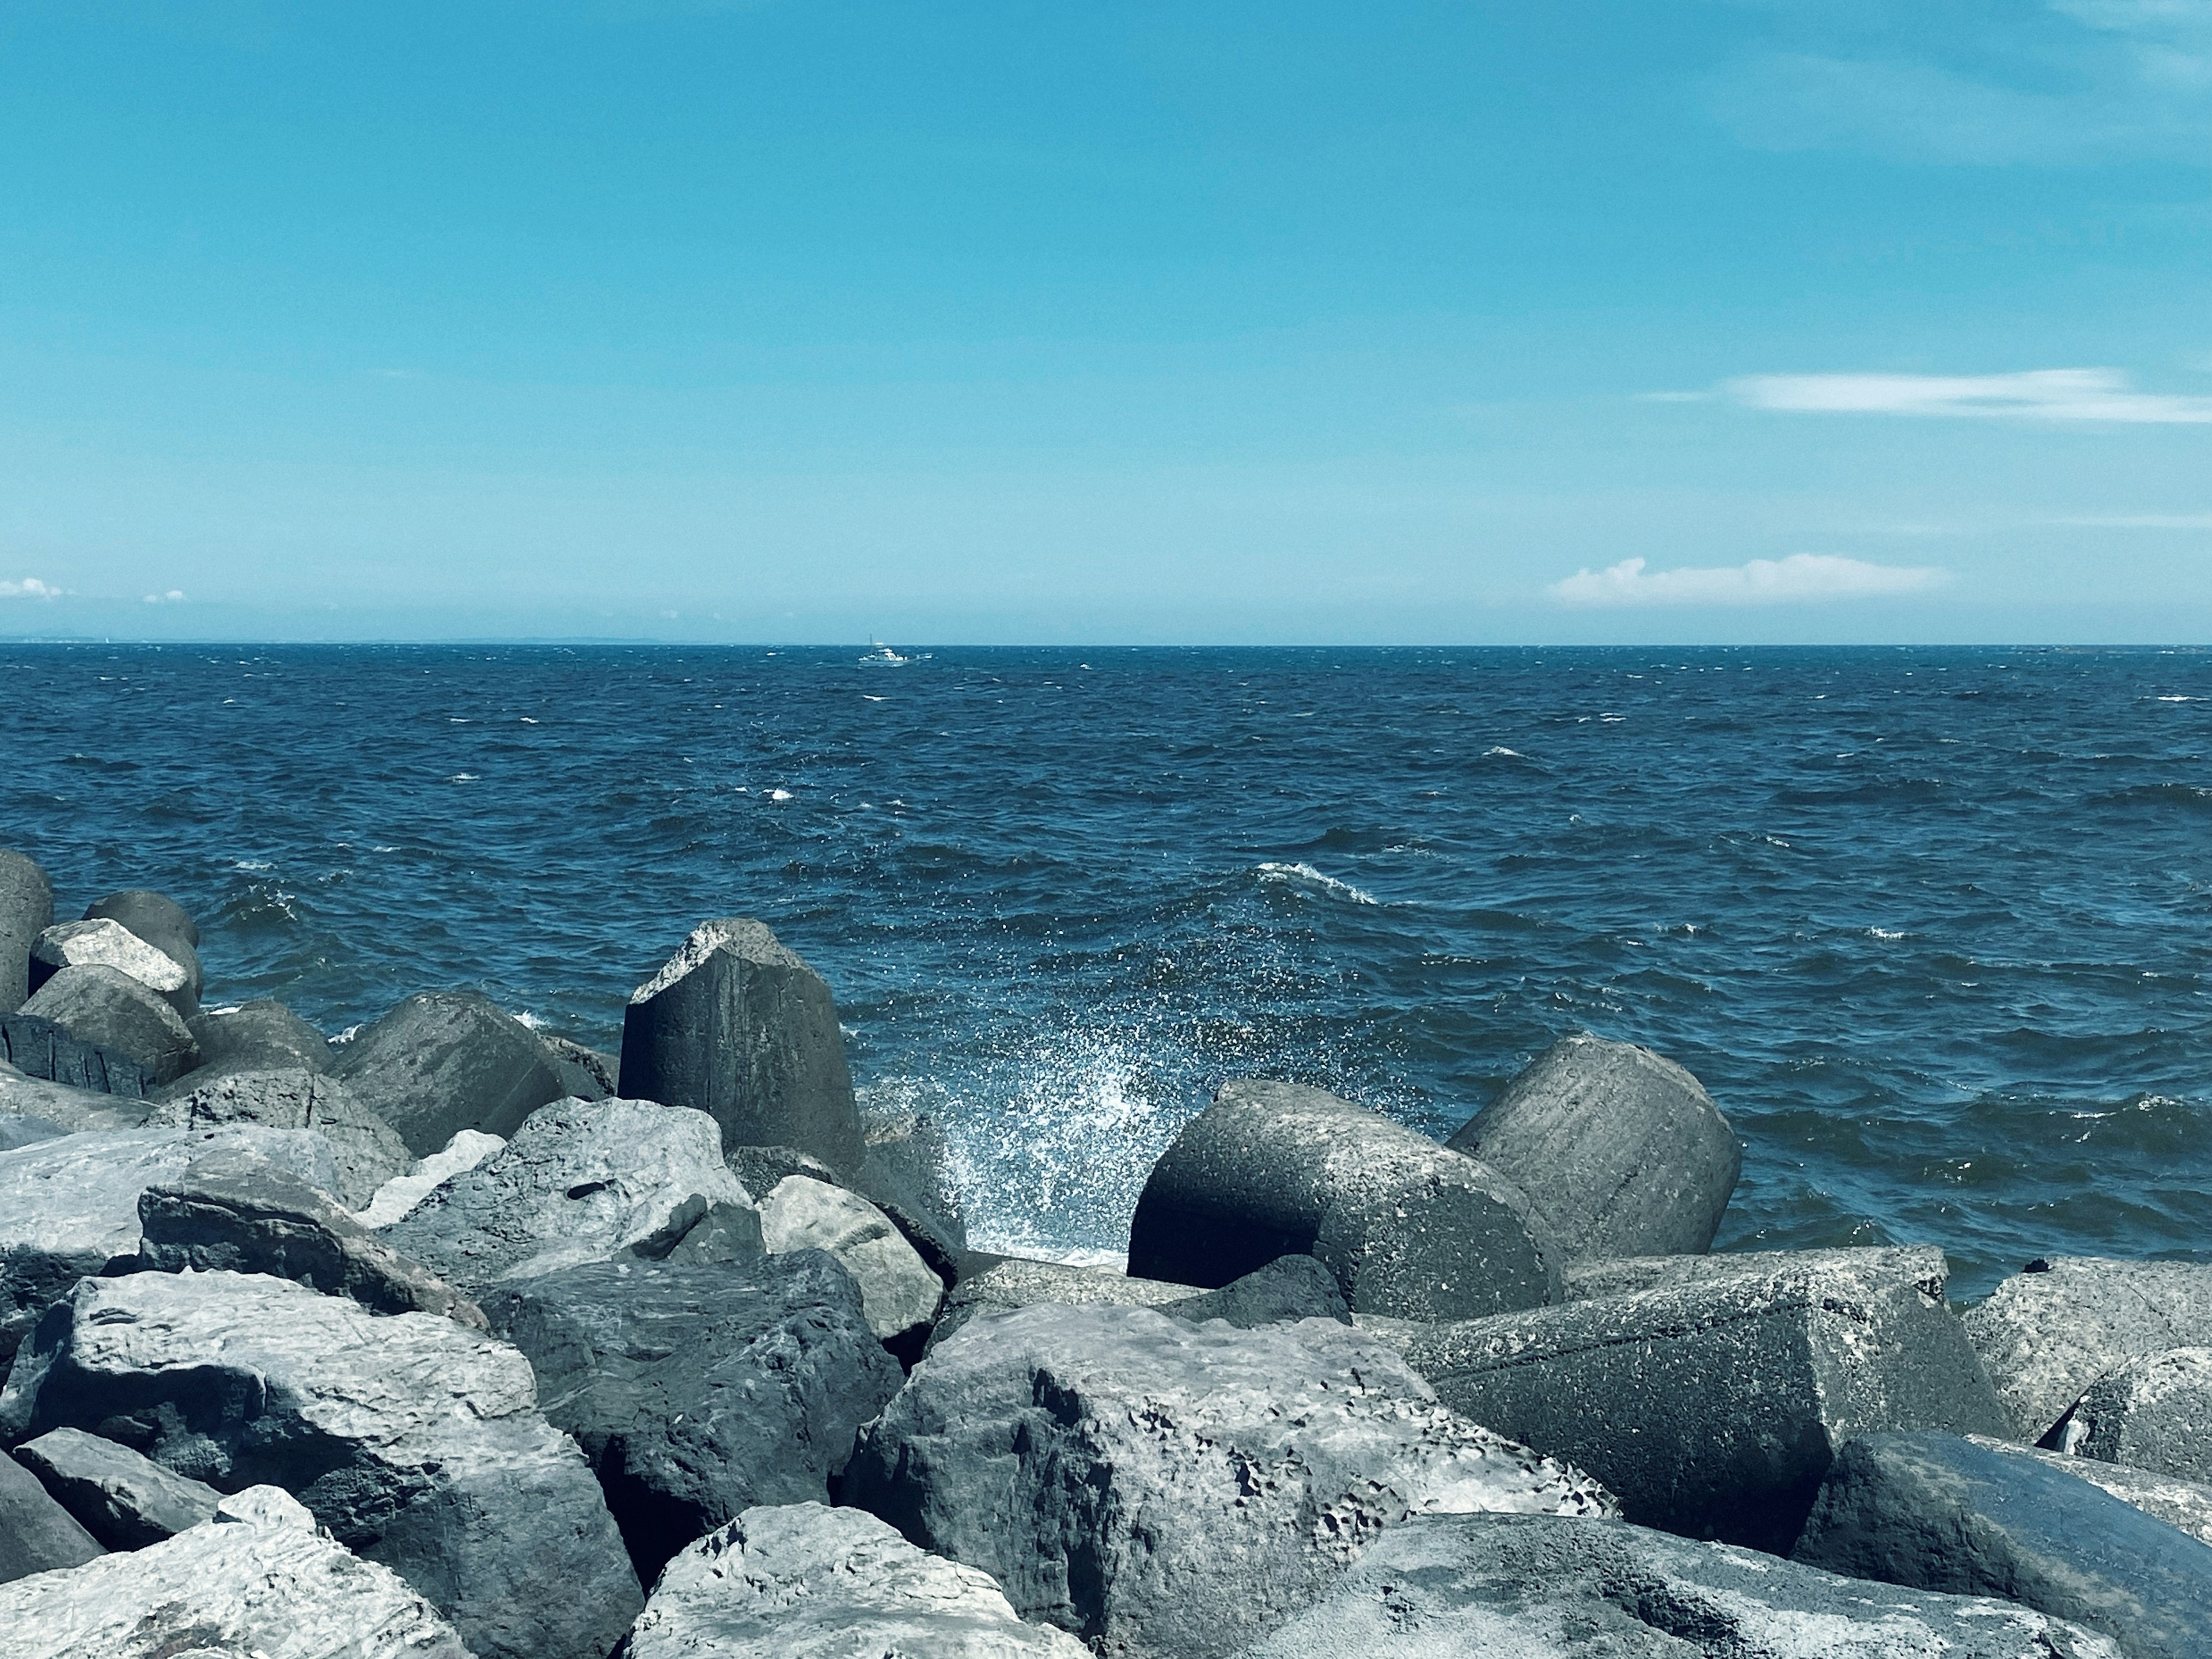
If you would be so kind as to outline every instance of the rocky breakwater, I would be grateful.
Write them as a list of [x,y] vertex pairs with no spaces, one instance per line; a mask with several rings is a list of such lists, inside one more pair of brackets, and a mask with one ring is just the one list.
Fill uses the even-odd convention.
[[971,1252],[930,1125],[866,1121],[856,1108],[829,986],[757,921],[697,927],[629,997],[619,1057],[545,1038],[468,990],[424,993],[339,1046],[276,1003],[210,1006],[197,927],[158,893],[112,894],[58,927],[46,876],[12,854],[0,872],[0,1654],[597,1659],[657,1656],[1389,1655],[1743,1659],[1752,1654],[2063,1659],[2212,1654],[2212,1505],[2201,1408],[2212,1370],[2212,1268],[2069,1260],[2038,1263],[1961,1320],[1933,1248],[1707,1255],[1739,1168],[1726,1118],[1687,1071],[1631,1045],[1571,1034],[1444,1144],[1293,1080],[1232,1079],[1159,1159],[1133,1218],[1129,1273]]

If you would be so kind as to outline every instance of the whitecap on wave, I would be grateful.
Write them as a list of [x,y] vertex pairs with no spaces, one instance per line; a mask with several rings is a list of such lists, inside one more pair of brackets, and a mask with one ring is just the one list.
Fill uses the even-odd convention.
[[1372,905],[1378,902],[1371,895],[1350,884],[1324,874],[1310,864],[1302,862],[1264,862],[1256,866],[1255,873],[1264,883],[1291,885],[1352,903]]

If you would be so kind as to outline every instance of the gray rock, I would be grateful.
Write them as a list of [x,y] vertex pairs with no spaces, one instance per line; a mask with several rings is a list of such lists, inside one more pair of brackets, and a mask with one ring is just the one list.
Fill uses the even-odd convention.
[[62,1126],[46,1120],[10,1115],[0,1115],[0,1152],[11,1151],[42,1140],[58,1138],[70,1132]]
[[625,1014],[620,1082],[623,1095],[705,1110],[716,1119],[731,1145],[790,1145],[842,1170],[854,1169],[862,1159],[862,1137],[832,996],[823,978],[757,920],[727,918],[705,923],[692,933],[667,963],[633,994]]
[[[652,1259],[667,1256],[712,1209],[750,1214],[750,1199],[722,1163],[717,1126],[702,1112],[641,1102],[564,1100],[534,1112],[499,1152],[438,1187],[403,1219],[381,1231],[387,1243],[466,1290],[621,1255]],[[750,1254],[758,1255],[757,1217]]]
[[763,1243],[770,1254],[821,1249],[839,1261],[858,1283],[869,1326],[879,1340],[890,1344],[911,1336],[918,1346],[943,1300],[943,1282],[881,1211],[858,1194],[804,1176],[787,1176],[760,1200],[759,1213]]
[[810,1251],[735,1266],[692,1267],[633,1261],[594,1263],[504,1285],[485,1298],[498,1329],[531,1359],[548,1419],[575,1437],[597,1471],[642,1581],[648,1583],[676,1551],[752,1505],[824,1499],[847,1464],[858,1426],[877,1416],[902,1384],[901,1370],[869,1331],[852,1277],[824,1254]]
[[25,1003],[18,1016],[48,1019],[80,1042],[130,1056],[158,1084],[170,1081],[198,1064],[198,1048],[182,1018],[161,995],[122,970],[103,964],[66,967],[52,975]]
[[482,1311],[428,1268],[393,1250],[320,1191],[258,1157],[230,1151],[197,1159],[177,1176],[150,1184],[140,1196],[140,1266],[150,1271],[222,1271],[286,1278],[327,1294],[348,1296],[372,1311],[391,1314],[416,1312],[448,1316],[480,1330],[487,1328]]
[[2109,1639],[2002,1601],[1911,1592],[1844,1578],[1741,1548],[1693,1542],[1620,1522],[1514,1516],[1450,1516],[1418,1519],[1388,1531],[1329,1596],[1246,1652],[1243,1659],[2118,1659]]
[[504,1138],[465,1130],[458,1133],[444,1150],[414,1162],[406,1172],[385,1182],[356,1218],[371,1229],[388,1226],[407,1216],[427,1196],[450,1178],[473,1169],[506,1146]]
[[1478,1421],[1586,1468],[1619,1495],[1630,1521],[1784,1553],[1794,1540],[1838,1445],[1858,1433],[1934,1427],[1958,1432],[2002,1433],[2005,1417],[1954,1315],[1925,1289],[1917,1267],[1846,1266],[1821,1252],[1811,1262],[1414,1332],[1404,1344],[1406,1357],[1449,1404]]
[[0,1062],[0,1117],[23,1120],[35,1119],[56,1125],[67,1133],[141,1127],[149,1114],[143,1099],[126,1097],[27,1076],[10,1065]]
[[1281,1082],[1238,1080],[1224,1085],[1212,1105],[1187,1124],[1152,1171],[1136,1206],[1130,1235],[1130,1273],[1218,1289],[1286,1254],[1311,1254],[1329,1267],[1354,1311],[1425,1320],[1470,1318],[1558,1300],[1561,1251],[1518,1190],[1486,1165],[1321,1090]]
[[15,1012],[28,994],[27,969],[32,943],[53,921],[52,885],[42,869],[26,854],[0,848],[0,1016]]
[[328,1144],[313,1133],[242,1127],[217,1131],[143,1129],[75,1133],[0,1154],[0,1361],[12,1354],[48,1309],[66,1297],[80,1277],[133,1268],[143,1240],[137,1200],[147,1187],[178,1176],[196,1158],[230,1149],[256,1153],[325,1189],[336,1181]]
[[628,1639],[623,1659],[854,1659],[858,1656],[897,1656],[897,1659],[1089,1659],[1090,1650],[1059,1630],[1023,1623],[989,1575],[918,1550],[884,1522],[860,1511],[807,1503],[750,1509],[726,1526],[689,1547],[670,1564]]
[[956,1261],[967,1249],[964,1209],[952,1175],[951,1146],[935,1121],[908,1113],[888,1116],[871,1116],[863,1120],[864,1150],[860,1164],[845,1183],[882,1207],[928,1258],[939,1252]]
[[975,1318],[923,1361],[878,1420],[863,1431],[839,1498],[878,1514],[917,1544],[994,1575],[1022,1615],[1049,1621],[1117,1654],[1201,1659],[1233,1650],[1324,1590],[1378,1532],[1413,1513],[1485,1510],[1606,1514],[1612,1501],[1589,1477],[1441,1408],[1426,1386],[1386,1348],[1339,1324],[1317,1321],[1260,1330],[1184,1324],[1148,1309],[1041,1305]]
[[215,1520],[136,1553],[108,1556],[70,1571],[46,1574],[0,1588],[0,1659],[472,1659],[459,1637],[428,1603],[386,1568],[360,1559],[316,1531],[313,1516],[278,1489],[259,1486],[225,1500]]
[[2155,1474],[2197,1482],[2212,1481],[2212,1347],[2181,1347],[2130,1361],[2096,1381],[2059,1425],[2057,1436],[2063,1448],[2087,1458],[2130,1466]]
[[158,1104],[147,1118],[149,1124],[191,1127],[212,1127],[242,1123],[315,1130],[331,1141],[338,1173],[339,1195],[349,1206],[368,1206],[385,1182],[407,1171],[414,1161],[398,1135],[337,1079],[301,1067],[276,1070],[236,1071],[225,1073],[183,1095]]
[[15,1449],[15,1456],[104,1549],[130,1551],[154,1544],[213,1519],[222,1495],[212,1487],[177,1475],[120,1443],[73,1428],[52,1430]]
[[1581,1033],[1555,1042],[1510,1082],[1500,1096],[1449,1139],[1447,1145],[1488,1164],[1521,1188],[1571,1259],[1701,1253],[1708,1249],[1741,1171],[1741,1148],[1735,1135],[1704,1088],[1686,1069],[1647,1049]]
[[34,1474],[9,1458],[0,1456],[0,1583],[82,1565],[103,1553],[101,1546],[48,1492]]
[[1082,1306],[1162,1307],[1206,1293],[1192,1285],[1130,1276],[1107,1269],[1008,1256],[961,1280],[948,1295],[928,1344],[933,1350],[980,1312],[1000,1312],[1042,1304]]
[[74,1037],[54,1021],[19,1012],[0,1015],[0,1060],[28,1078],[127,1099],[142,1099],[157,1085],[151,1071],[129,1054]]
[[1943,1251],[1932,1245],[1902,1245],[1807,1250],[1631,1257],[1570,1263],[1563,1273],[1565,1299],[1573,1302],[1660,1289],[1682,1288],[1739,1279],[1747,1274],[1833,1267],[1912,1282],[1931,1300],[1942,1304],[1947,1297],[1948,1264]]
[[223,1273],[143,1273],[81,1282],[23,1349],[0,1396],[0,1437],[14,1440],[61,1426],[90,1427],[133,1445],[173,1471],[232,1492],[264,1483],[288,1489],[349,1549],[391,1567],[440,1609],[480,1659],[601,1659],[641,1608],[642,1599],[596,1484],[574,1444],[536,1412],[531,1366],[514,1348],[445,1319],[412,1313],[386,1317],[282,1279]]
[[30,966],[31,987],[34,992],[60,969],[74,966],[106,965],[122,971],[161,994],[184,1019],[198,1012],[191,973],[183,965],[112,920],[96,919],[60,923],[44,931],[33,945]]
[[[200,1082],[232,1072],[300,1068],[320,1073],[330,1069],[334,1054],[325,1036],[280,1002],[264,999],[217,1012],[204,1012],[187,1022],[201,1050]],[[191,1074],[179,1082],[192,1085]]]
[[[726,1147],[727,1164],[749,1192],[757,1194],[769,1193],[783,1178],[796,1175],[854,1191],[881,1211],[948,1288],[957,1282],[969,1257],[956,1206],[942,1201],[931,1209],[929,1198],[915,1198],[894,1168],[889,1174],[872,1143],[859,1175],[850,1176],[794,1147],[767,1146]],[[939,1216],[942,1210],[951,1210],[955,1218],[949,1224]],[[888,1143],[904,1147],[906,1141]]]
[[1181,1300],[1158,1304],[1161,1312],[1186,1322],[1200,1323],[1217,1318],[1246,1329],[1316,1317],[1351,1325],[1352,1317],[1332,1275],[1314,1257],[1293,1255],[1283,1257],[1223,1288]]
[[2013,1437],[2032,1443],[2042,1442],[2095,1382],[2131,1360],[2178,1347],[2212,1343],[2212,1265],[2062,1256],[2004,1280],[1987,1300],[1962,1316],[1968,1335],[2011,1415]]
[[181,906],[160,892],[141,889],[123,890],[92,903],[83,913],[85,920],[111,919],[177,962],[185,965],[191,976],[191,988],[195,998],[202,988],[200,966],[197,954],[201,935],[195,921]]
[[1973,1443],[2014,1456],[2030,1458],[2048,1468],[2083,1481],[2208,1544],[2212,1544],[2212,1486],[2087,1457],[2046,1451],[1986,1437],[1969,1436]]
[[2212,1650],[2212,1548],[2091,1486],[2022,1456],[1945,1434],[1875,1435],[1849,1442],[1837,1455],[1793,1558],[1851,1577],[1950,1594],[2000,1596],[2108,1635],[2130,1659],[2201,1659]]
[[440,1151],[463,1128],[510,1137],[532,1111],[565,1095],[550,1052],[536,1034],[477,994],[452,991],[410,996],[343,1047],[331,1069],[367,1107],[391,1126],[417,1158]]
[[750,1192],[765,1194],[787,1176],[799,1175],[832,1185],[846,1185],[846,1176],[818,1158],[795,1148],[778,1146],[738,1146],[726,1148],[726,1161],[732,1172]]
[[535,1033],[550,1053],[564,1095],[586,1099],[611,1098],[618,1096],[619,1060],[562,1036],[541,1030]]

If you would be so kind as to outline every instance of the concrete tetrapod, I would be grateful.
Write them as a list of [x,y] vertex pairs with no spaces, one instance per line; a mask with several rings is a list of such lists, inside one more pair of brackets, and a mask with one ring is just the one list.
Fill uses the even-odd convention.
[[184,1020],[160,994],[128,974],[104,963],[63,968],[50,976],[24,1004],[17,1017],[48,1019],[82,1042],[127,1055],[144,1069],[155,1084],[168,1083],[198,1064],[198,1048]]
[[10,849],[0,848],[0,1015],[13,1013],[27,996],[29,953],[34,940],[53,921],[52,885],[42,869],[28,856]]
[[479,1659],[601,1659],[643,1604],[619,1535],[579,1449],[537,1413],[530,1364],[514,1348],[447,1319],[414,1313],[385,1317],[282,1279],[192,1271],[82,1280],[21,1352],[0,1397],[0,1437],[13,1442],[61,1426],[92,1427],[130,1443],[173,1471],[228,1491],[265,1483],[290,1490],[345,1547],[398,1572],[446,1615]]
[[419,994],[405,1000],[343,1046],[330,1069],[366,1107],[391,1126],[415,1157],[427,1157],[442,1148],[462,1129],[510,1137],[532,1112],[566,1094],[550,1052],[530,1030],[475,993],[446,992]]
[[143,1099],[158,1085],[151,1070],[124,1052],[76,1038],[54,1020],[17,1012],[0,1015],[0,1061],[33,1079],[131,1100]]
[[2199,1483],[2212,1481],[2212,1347],[2177,1348],[2131,1361],[2096,1382],[2059,1425],[2057,1437],[2065,1448],[2085,1457]]
[[1469,1318],[1557,1301],[1560,1290],[1561,1250],[1520,1191],[1487,1166],[1324,1091],[1279,1081],[1237,1080],[1224,1085],[1211,1105],[1186,1125],[1152,1170],[1132,1218],[1128,1270],[1131,1275],[1218,1289],[1287,1254],[1311,1254],[1330,1269],[1353,1312],[1433,1321]]
[[[324,1035],[280,1002],[261,998],[222,1012],[204,1012],[187,1022],[201,1050],[198,1084],[231,1072],[299,1068],[321,1073],[330,1069],[334,1054]],[[192,1074],[179,1083],[198,1087]]]

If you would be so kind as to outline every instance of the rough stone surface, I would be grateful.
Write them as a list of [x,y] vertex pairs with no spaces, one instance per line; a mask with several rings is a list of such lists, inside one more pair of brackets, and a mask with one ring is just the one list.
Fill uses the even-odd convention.
[[[317,1073],[329,1070],[334,1054],[323,1034],[278,1001],[265,999],[250,1001],[236,1008],[203,1012],[187,1022],[201,1050],[200,1082],[228,1072],[302,1068]],[[179,1082],[191,1085],[191,1074]]]
[[2133,1360],[2095,1382],[2058,1427],[2062,1446],[2082,1456],[2196,1482],[2212,1481],[2212,1347],[2183,1347]]
[[1378,1532],[1413,1513],[1483,1510],[1606,1514],[1612,1500],[1588,1477],[1447,1411],[1390,1351],[1342,1325],[1317,1321],[1260,1330],[1184,1324],[1148,1309],[1040,1305],[974,1319],[923,1361],[878,1420],[863,1431],[840,1496],[895,1524],[913,1542],[994,1575],[1022,1615],[1055,1624],[1118,1654],[1200,1659],[1231,1651],[1324,1590]]
[[1219,1318],[1236,1327],[1251,1328],[1316,1317],[1349,1325],[1352,1317],[1332,1274],[1313,1257],[1289,1255],[1220,1289],[1158,1305],[1160,1312],[1191,1324]]
[[480,1659],[601,1659],[641,1608],[642,1598],[598,1487],[575,1445],[537,1413],[530,1365],[514,1348],[445,1319],[414,1314],[379,1317],[346,1298],[323,1296],[286,1279],[222,1273],[144,1273],[85,1281],[43,1322],[0,1393],[0,1436],[13,1440],[61,1426],[99,1428],[177,1472],[231,1492],[264,1483],[290,1490],[347,1548],[391,1567],[440,1609]]
[[2009,1455],[2027,1458],[2090,1485],[2208,1544],[2212,1544],[2212,1486],[2091,1458],[2023,1447],[2015,1443],[1979,1436],[1969,1436],[1972,1443]]
[[883,1522],[858,1510],[804,1504],[749,1509],[726,1526],[690,1546],[670,1564],[629,1638],[623,1659],[859,1659],[859,1656],[896,1656],[898,1659],[1090,1659],[1090,1650],[1062,1631],[1023,1623],[989,1575],[916,1549]]
[[149,1113],[145,1102],[27,1076],[11,1066],[0,1062],[0,1119],[38,1119],[71,1133],[91,1129],[111,1129],[141,1127]]
[[0,1156],[0,1361],[10,1355],[43,1316],[82,1276],[133,1267],[143,1239],[137,1201],[147,1187],[178,1176],[196,1158],[227,1150],[255,1153],[326,1190],[336,1181],[329,1146],[319,1136],[303,1132],[244,1127],[210,1132],[164,1128],[83,1133],[39,1142]]
[[[854,1192],[872,1203],[896,1226],[948,1289],[958,1281],[969,1258],[957,1207],[938,1189],[930,1189],[917,1198],[894,1164],[890,1173],[878,1159],[878,1146],[872,1141],[860,1175],[848,1176],[798,1148],[769,1146],[727,1147],[725,1157],[732,1170],[751,1194],[767,1194],[785,1177],[798,1175]],[[909,1143],[896,1140],[886,1144],[902,1148]]]
[[855,1169],[863,1157],[863,1140],[831,992],[822,977],[757,920],[727,918],[705,923],[693,932],[657,974],[635,991],[625,1012],[620,1091],[624,1096],[704,1110],[715,1118],[732,1145],[784,1145],[806,1151],[840,1170]]
[[386,1182],[356,1217],[364,1225],[374,1229],[387,1226],[408,1215],[428,1195],[451,1177],[473,1169],[506,1146],[504,1138],[465,1130],[458,1133],[444,1150],[414,1162],[406,1172]]
[[1405,1342],[1406,1357],[1447,1402],[1475,1420],[1587,1468],[1619,1495],[1628,1520],[1784,1553],[1794,1540],[1838,1444],[1858,1433],[1934,1427],[1957,1432],[2003,1433],[2004,1414],[1954,1316],[1917,1273],[1836,1265],[1830,1252],[1812,1262],[1418,1331]]
[[42,869],[27,854],[0,848],[0,1016],[15,1012],[28,994],[28,965],[31,944],[53,921],[52,885]]
[[[750,1198],[726,1169],[714,1120],[697,1111],[629,1100],[588,1103],[572,1098],[534,1112],[501,1150],[474,1168],[447,1180],[401,1220],[381,1231],[387,1242],[460,1286],[471,1289],[621,1255],[652,1259],[667,1256],[712,1210],[751,1216]],[[741,1232],[732,1245],[739,1255],[760,1254],[756,1216],[748,1251]]]
[[180,905],[160,892],[141,889],[123,890],[92,903],[83,913],[85,920],[112,920],[186,968],[191,995],[196,999],[203,988],[201,966],[196,951],[201,939],[196,922]]
[[1354,1311],[1429,1320],[1469,1318],[1558,1300],[1561,1251],[1518,1190],[1486,1165],[1325,1091],[1289,1083],[1241,1080],[1224,1085],[1212,1105],[1186,1125],[1149,1176],[1132,1220],[1129,1273],[1217,1289],[1286,1254],[1311,1254],[1329,1268]]
[[864,1151],[860,1166],[846,1183],[884,1209],[929,1259],[939,1249],[955,1260],[968,1249],[964,1208],[952,1175],[951,1150],[942,1130],[933,1119],[902,1113],[884,1116],[872,1116],[863,1121]]
[[928,1345],[933,1350],[978,1313],[1006,1311],[1038,1304],[1160,1307],[1206,1293],[1191,1285],[1129,1276],[1106,1269],[1008,1256],[963,1279],[949,1292]]
[[1946,1434],[1875,1435],[1850,1442],[1838,1451],[1793,1557],[1850,1577],[1953,1594],[2001,1596],[2108,1635],[2130,1659],[2202,1659],[2212,1651],[2212,1548],[2098,1489],[2034,1461]]
[[425,1157],[446,1146],[464,1128],[510,1138],[529,1114],[566,1093],[550,1054],[536,1034],[477,994],[449,991],[410,996],[343,1047],[331,1069],[363,1103],[392,1127],[416,1157]]
[[943,1282],[880,1210],[853,1192],[803,1176],[784,1177],[759,1203],[763,1243],[771,1254],[821,1249],[838,1261],[858,1283],[869,1326],[878,1339],[890,1343],[931,1322],[943,1298]]
[[117,921],[105,918],[60,923],[44,931],[33,945],[30,969],[33,991],[63,968],[105,964],[122,971],[161,995],[185,1019],[198,1012],[192,975],[185,967]]
[[359,1559],[316,1532],[313,1515],[276,1487],[258,1487],[225,1500],[214,1520],[136,1553],[107,1556],[71,1571],[44,1575],[0,1588],[0,1659],[472,1659],[458,1634],[423,1598],[386,1568]]
[[198,1064],[198,1048],[183,1018],[161,994],[117,968],[97,963],[63,968],[45,981],[23,1006],[20,1015],[50,1020],[79,1042],[123,1054],[143,1067],[155,1085],[170,1081]]
[[155,1271],[215,1270],[287,1278],[327,1294],[347,1296],[375,1312],[439,1314],[480,1329],[487,1328],[482,1311],[426,1267],[392,1249],[323,1193],[261,1158],[234,1152],[198,1159],[176,1176],[151,1184],[140,1196],[141,1267]]
[[1741,1148],[1733,1131],[1698,1079],[1680,1066],[1641,1047],[1580,1033],[1553,1043],[1445,1144],[1488,1164],[1521,1188],[1571,1259],[1702,1253],[1709,1248],[1741,1171]]
[[2012,1419],[2013,1437],[2031,1443],[2041,1443],[2095,1382],[2130,1360],[2178,1347],[2212,1343],[2212,1265],[2061,1256],[2003,1281],[1988,1299],[1963,1315],[1966,1329]]
[[1246,1652],[1246,1659],[2118,1659],[2109,1639],[2002,1601],[1926,1594],[1850,1580],[1741,1548],[1702,1544],[1620,1522],[1514,1516],[1450,1516],[1416,1519],[1386,1533],[1329,1596]]
[[46,1120],[11,1115],[0,1115],[0,1152],[10,1151],[42,1140],[54,1139],[70,1132],[62,1126]]
[[76,1038],[54,1021],[19,1012],[0,1015],[0,1061],[31,1079],[127,1099],[143,1099],[156,1085],[152,1072],[129,1054]]
[[212,1519],[222,1496],[212,1487],[176,1474],[125,1445],[75,1428],[56,1429],[15,1449],[15,1455],[103,1548],[135,1551]]
[[179,1097],[157,1104],[147,1119],[149,1124],[203,1128],[242,1123],[316,1130],[331,1143],[338,1175],[340,1197],[349,1206],[368,1206],[385,1182],[405,1172],[414,1162],[398,1135],[337,1079],[302,1068],[228,1072]]
[[810,1251],[733,1266],[690,1267],[634,1261],[594,1263],[501,1286],[485,1299],[497,1328],[531,1359],[548,1419],[574,1436],[594,1466],[644,1583],[678,1549],[752,1505],[823,1499],[850,1455],[855,1434],[900,1389],[901,1370],[869,1331],[852,1277],[826,1255]]
[[9,1458],[0,1456],[0,1583],[82,1565],[102,1554],[102,1547],[46,1488],[33,1473]]
[[618,1096],[619,1059],[592,1049],[570,1039],[542,1030],[536,1033],[550,1054],[565,1095],[586,1099],[611,1098]]
[[1930,1244],[1806,1250],[1631,1257],[1570,1263],[1563,1274],[1565,1299],[1572,1302],[1653,1290],[1690,1287],[1741,1278],[1747,1273],[1839,1268],[1915,1283],[1931,1301],[1943,1302],[1948,1290],[1948,1263],[1943,1251]]

